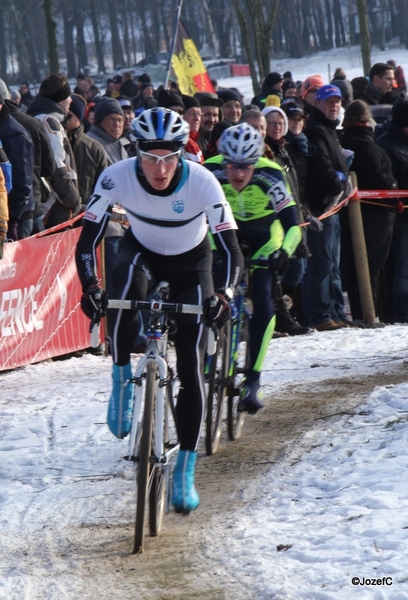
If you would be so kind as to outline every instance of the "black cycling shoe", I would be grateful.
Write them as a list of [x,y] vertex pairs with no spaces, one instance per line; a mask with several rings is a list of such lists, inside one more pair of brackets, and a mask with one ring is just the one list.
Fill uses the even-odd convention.
[[244,386],[241,392],[241,396],[237,408],[238,412],[246,412],[252,415],[256,414],[260,410],[265,406],[261,400],[262,396],[262,392],[260,388],[259,382],[255,381],[252,382],[248,381]]

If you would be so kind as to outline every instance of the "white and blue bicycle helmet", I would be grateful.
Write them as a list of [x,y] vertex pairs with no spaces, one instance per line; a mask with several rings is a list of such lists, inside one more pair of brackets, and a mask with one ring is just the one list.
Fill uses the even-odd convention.
[[159,147],[180,149],[186,145],[189,139],[190,128],[188,123],[182,119],[180,115],[174,111],[161,107],[157,107],[143,111],[137,118],[131,120],[129,138],[140,146]]
[[260,157],[264,155],[264,141],[260,132],[247,123],[244,122],[228,128],[223,133],[220,139],[218,147],[218,151],[224,158],[224,162],[232,162],[244,164],[255,164]]

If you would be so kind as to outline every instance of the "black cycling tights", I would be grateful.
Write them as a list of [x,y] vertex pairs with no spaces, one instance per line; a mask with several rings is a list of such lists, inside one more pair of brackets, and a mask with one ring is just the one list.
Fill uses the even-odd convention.
[[[181,450],[195,450],[198,444],[205,406],[205,397],[203,367],[208,333],[208,329],[203,323],[196,323],[198,317],[183,315],[179,317],[173,316],[178,328],[174,336],[177,359],[177,372],[180,379],[180,387],[176,409],[177,427]],[[114,271],[114,288],[118,293],[117,297],[125,299],[145,299],[147,294],[161,279],[165,279],[170,283],[171,301],[184,302],[195,304],[202,304],[203,299],[212,293],[211,270],[211,257],[198,261],[191,261],[189,265],[177,263],[163,265],[163,261],[155,265],[150,256],[148,261],[138,253],[126,264],[117,265]],[[112,349],[114,362],[119,365],[128,364],[138,326],[138,315],[136,311],[125,310],[121,311],[113,310],[109,334],[112,341]],[[174,297],[175,289],[181,293]]]

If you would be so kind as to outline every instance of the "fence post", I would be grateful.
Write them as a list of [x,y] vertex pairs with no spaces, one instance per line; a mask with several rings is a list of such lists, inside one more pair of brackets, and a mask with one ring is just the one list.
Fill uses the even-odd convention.
[[[363,225],[360,202],[356,201],[350,201],[348,205],[348,209],[356,272],[357,272],[358,285],[364,322],[367,327],[371,326],[375,321],[376,316],[372,293],[369,269],[367,255]],[[350,172],[353,187],[357,187],[357,178],[355,173]]]

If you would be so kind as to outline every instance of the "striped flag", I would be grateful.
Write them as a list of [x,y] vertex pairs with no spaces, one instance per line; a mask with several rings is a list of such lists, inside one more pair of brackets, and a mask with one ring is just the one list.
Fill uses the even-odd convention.
[[188,34],[180,18],[178,25],[177,34],[171,59],[169,78],[177,83],[181,92],[184,94],[192,96],[197,92],[215,92],[207,72],[199,53],[193,41]]

